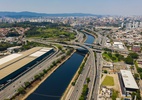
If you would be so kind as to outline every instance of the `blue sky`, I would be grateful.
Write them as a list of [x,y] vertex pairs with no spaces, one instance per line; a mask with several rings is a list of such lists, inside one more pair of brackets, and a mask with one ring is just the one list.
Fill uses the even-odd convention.
[[142,15],[142,0],[0,0],[0,11],[18,11],[16,12],[23,11],[41,12],[44,13],[85,13],[100,14],[107,15],[105,14],[112,15]]

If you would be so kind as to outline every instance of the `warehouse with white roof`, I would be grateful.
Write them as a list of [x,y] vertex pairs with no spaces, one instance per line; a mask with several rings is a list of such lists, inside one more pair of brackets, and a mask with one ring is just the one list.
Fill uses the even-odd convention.
[[126,95],[127,92],[130,91],[128,92],[134,91],[139,89],[139,88],[131,72],[132,71],[126,70],[120,70],[119,77],[120,84],[121,86],[121,90],[123,95]]
[[30,68],[34,66],[32,65],[38,64],[36,63],[42,60],[46,57],[47,57],[52,53],[54,52],[54,49],[52,48],[34,47],[36,48],[33,48],[24,52],[15,54],[12,54],[3,58],[0,59],[0,84],[4,84],[7,83],[8,80],[12,80],[13,79],[18,75]]
[[114,42],[113,45],[113,47],[121,49],[124,49],[124,44],[121,42]]

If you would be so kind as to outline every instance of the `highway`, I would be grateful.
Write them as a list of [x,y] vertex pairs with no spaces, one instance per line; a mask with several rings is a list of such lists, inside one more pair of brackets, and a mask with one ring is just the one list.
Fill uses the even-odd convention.
[[23,75],[14,81],[12,81],[12,83],[6,87],[5,86],[4,90],[1,90],[0,93],[0,100],[3,100],[7,98],[11,98],[17,91],[18,88],[22,86],[23,86],[24,82],[31,81],[33,80],[35,75],[43,71],[43,69],[45,69],[49,68],[53,61],[55,61],[55,60],[60,58],[62,56],[56,57],[56,55],[57,55],[61,52],[58,52],[58,50],[54,53],[56,54],[54,54],[50,57],[46,59],[41,63],[39,64],[34,68],[27,72],[25,72],[27,73]]
[[91,66],[88,76],[89,79],[90,77],[90,83],[89,81],[88,88],[89,90],[88,91],[87,100],[91,100],[92,95],[93,91],[93,88],[95,83],[96,71],[97,71],[95,63],[95,59],[94,52],[93,53],[92,49],[90,49],[90,57],[91,55],[90,66]]
[[85,64],[84,68],[82,72],[79,76],[74,87],[73,87],[71,92],[69,92],[70,96],[69,94],[66,99],[69,100],[79,100],[79,99],[81,95],[84,84],[86,84],[86,79],[89,78],[90,78],[90,81],[88,85],[88,89],[89,89],[88,91],[87,100],[91,100],[92,95],[93,91],[93,88],[95,84],[96,71],[95,60],[94,53],[92,49],[90,47],[86,46],[83,44],[74,43],[74,45],[76,45],[86,48],[89,52],[89,56]]
[[98,100],[98,96],[100,85],[101,74],[102,68],[102,59],[101,61],[102,57],[101,59],[101,53],[96,53],[96,67],[97,67],[96,71],[97,69],[96,73],[95,82],[93,90],[92,97],[90,100]]
[[[84,84],[86,84],[86,78],[90,77],[90,81],[88,85],[89,90],[88,91],[87,100],[97,100],[98,98],[98,93],[100,85],[101,72],[102,68],[102,60],[101,53],[96,53],[96,59],[93,51],[95,47],[95,51],[96,50],[102,51],[102,48],[104,48],[104,45],[106,37],[104,37],[99,34],[97,34],[98,36],[98,41],[97,43],[101,45],[89,44],[87,45],[93,46],[93,47],[93,48],[88,47],[90,46],[86,46],[87,44],[84,44],[82,43],[83,39],[83,34],[79,33],[76,29],[77,36],[75,40],[70,42],[70,43],[65,44],[59,43],[48,42],[43,40],[31,40],[34,41],[46,44],[59,44],[63,46],[67,46],[76,48],[81,47],[86,49],[89,51],[89,55],[84,67],[83,71],[82,72],[79,76],[74,87],[73,86],[71,93],[70,91],[70,95],[65,99],[70,100],[79,100],[79,98],[81,95]],[[5,98],[9,98],[15,94],[16,93],[18,88],[22,86],[26,81],[32,81],[34,76],[39,73],[43,71],[42,70],[46,68],[46,69],[49,68],[52,63],[52,62],[61,57],[62,56],[57,57],[56,55],[60,54],[58,53],[60,52],[56,52],[55,54],[48,59],[39,64],[34,68],[14,81],[4,89],[5,90],[0,91],[0,100],[4,100]],[[78,42],[75,41],[78,40]],[[12,92],[13,94],[11,94]]]
[[[82,92],[83,86],[86,82],[86,79],[88,75],[91,68],[91,67],[95,67],[92,65],[94,65],[94,61],[96,61],[92,59],[94,59],[94,54],[91,50],[90,48],[87,47],[85,48],[88,48],[88,49],[90,53],[85,65],[83,70],[79,77],[78,78],[74,87],[73,86],[73,90],[69,98],[67,99],[70,100],[79,100],[79,96],[80,97]],[[91,89],[91,84],[89,88]],[[91,79],[94,77],[93,75]]]

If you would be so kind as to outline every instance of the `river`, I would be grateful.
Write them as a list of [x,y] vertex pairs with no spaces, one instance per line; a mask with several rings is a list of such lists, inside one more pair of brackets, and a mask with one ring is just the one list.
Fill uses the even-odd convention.
[[87,35],[87,41],[86,39],[85,43],[92,44],[93,44],[93,43],[95,39],[93,36],[85,33],[86,37]]
[[32,93],[26,100],[59,100],[67,87],[73,77],[80,65],[84,57],[84,56],[77,53],[75,53],[69,58],[71,59],[69,59],[63,64],[49,77]]
[[[84,56],[76,52],[77,53],[75,53],[63,64],[49,77],[31,94],[26,100],[59,100],[63,94],[70,82],[73,77],[78,69],[84,57]],[[87,43],[92,44],[94,42],[95,38],[93,36],[86,34],[87,36],[87,40],[84,42]]]

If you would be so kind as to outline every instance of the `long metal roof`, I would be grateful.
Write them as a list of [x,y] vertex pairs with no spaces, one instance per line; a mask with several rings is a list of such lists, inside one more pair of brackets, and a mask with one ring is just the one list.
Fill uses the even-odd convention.
[[[24,52],[16,54],[13,54],[5,57],[1,59],[0,60],[0,61],[4,61],[0,63],[0,80],[9,75],[17,70],[21,68],[25,65],[37,58],[44,54],[52,49],[53,48],[44,48],[40,47],[37,47],[33,48]],[[8,60],[6,59],[9,58]]]
[[135,80],[131,72],[132,71],[126,70],[120,70],[124,84],[125,88],[134,89],[139,89]]

